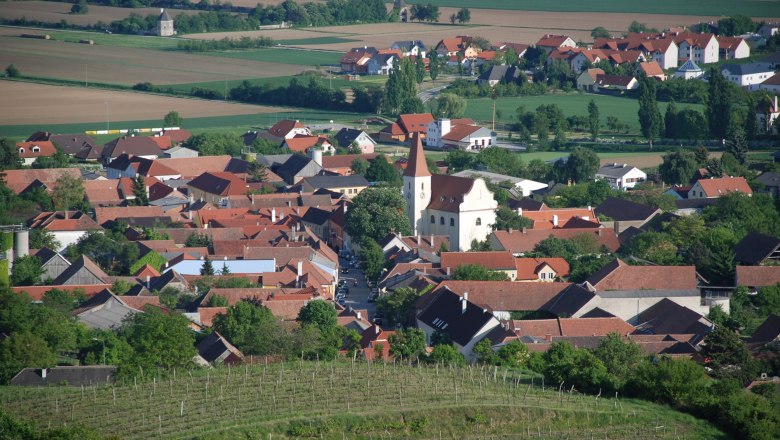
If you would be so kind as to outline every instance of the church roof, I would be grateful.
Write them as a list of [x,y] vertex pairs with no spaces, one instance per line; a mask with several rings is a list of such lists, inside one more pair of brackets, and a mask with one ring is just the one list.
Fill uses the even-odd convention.
[[423,149],[421,136],[418,134],[414,134],[412,142],[413,144],[411,148],[407,166],[404,173],[404,176],[415,177],[421,177],[432,176],[428,169]]
[[432,192],[430,202],[427,208],[443,211],[454,212],[459,212],[459,208],[464,199],[464,195],[471,191],[474,183],[474,179],[449,175],[436,174],[432,176],[431,185]]
[[694,72],[700,72],[701,70],[697,64],[691,59],[688,59],[683,65],[678,68],[678,71],[681,72],[689,71]]
[[163,9],[161,12],[161,14],[159,17],[159,21],[173,21],[173,20],[168,13],[168,12]]

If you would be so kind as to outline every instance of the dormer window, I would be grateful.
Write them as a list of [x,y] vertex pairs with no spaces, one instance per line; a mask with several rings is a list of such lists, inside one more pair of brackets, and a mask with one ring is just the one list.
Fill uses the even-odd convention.
[[25,153],[25,149],[23,148],[19,148],[19,154],[23,154]]
[[33,153],[38,153],[40,152],[40,148],[37,146],[33,146],[31,150],[32,150]]

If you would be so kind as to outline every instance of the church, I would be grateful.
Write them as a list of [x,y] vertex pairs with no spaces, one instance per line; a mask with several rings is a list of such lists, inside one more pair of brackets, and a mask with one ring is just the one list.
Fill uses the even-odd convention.
[[429,173],[422,145],[422,138],[418,135],[413,139],[407,164],[403,177],[403,194],[407,203],[407,214],[411,222],[414,235],[449,235],[450,251],[468,251],[473,240],[483,241],[492,231],[492,226],[495,222],[497,205],[484,180]]

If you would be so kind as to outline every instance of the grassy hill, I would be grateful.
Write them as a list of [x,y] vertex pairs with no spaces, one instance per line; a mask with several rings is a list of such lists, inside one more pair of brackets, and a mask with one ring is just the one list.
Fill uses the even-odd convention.
[[67,387],[30,388],[0,387],[0,406],[13,416],[36,423],[39,428],[56,428],[81,424],[106,435],[129,439],[164,438],[334,438],[521,438],[534,437],[557,438],[721,438],[723,434],[707,423],[665,407],[635,400],[587,396],[568,389],[542,388],[538,376],[532,386],[531,376],[499,369],[477,367],[405,366],[390,364],[297,362],[292,363],[222,368],[164,378],[83,389]]

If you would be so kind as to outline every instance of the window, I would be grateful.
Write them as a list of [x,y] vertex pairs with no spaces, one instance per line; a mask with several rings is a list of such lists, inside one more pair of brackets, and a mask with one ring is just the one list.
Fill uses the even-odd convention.
[[443,216],[441,216],[440,219],[440,225],[444,225],[445,224],[445,220]]
[[19,148],[19,154],[23,154],[25,153],[25,149],[23,148]]
[[39,153],[40,152],[40,148],[37,146],[33,146],[32,148],[32,152],[37,153]]
[[455,223],[454,218],[450,218],[450,226],[453,227],[455,226]]
[[480,219],[479,216],[476,220],[476,225],[478,226],[482,225],[481,217]]
[[430,223],[433,224],[435,224],[435,216],[433,215],[431,215],[430,219]]

